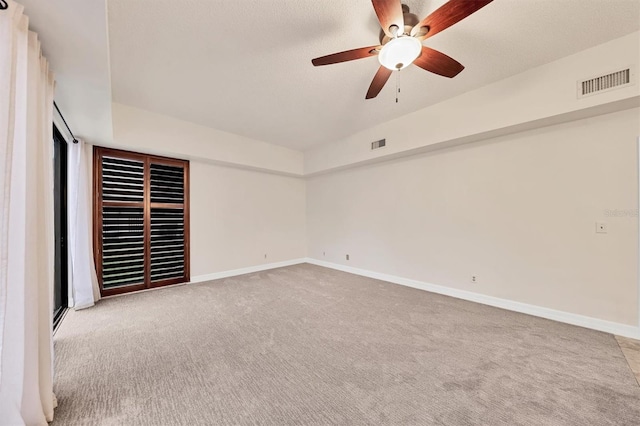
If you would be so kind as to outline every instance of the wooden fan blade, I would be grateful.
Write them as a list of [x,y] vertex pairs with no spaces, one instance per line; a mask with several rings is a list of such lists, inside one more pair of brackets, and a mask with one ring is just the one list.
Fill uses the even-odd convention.
[[382,46],[378,45],[376,46],[365,47],[336,53],[316,58],[311,61],[314,66],[319,66],[332,64],[355,60],[377,55],[378,51]]
[[[425,18],[412,29],[411,35],[416,36],[421,40],[428,38],[446,29],[467,17],[493,1],[494,0],[450,0],[438,9]],[[427,27],[428,31],[423,35],[423,27]]]
[[397,31],[401,31],[404,32],[404,19],[401,1],[399,0],[372,0],[373,7],[383,30],[387,36],[394,38],[395,34],[391,32],[390,27],[397,26]]
[[367,93],[366,98],[367,99],[375,98],[379,93],[382,89],[388,80],[392,73],[393,72],[384,66],[380,66],[373,79]]
[[436,50],[423,46],[421,55],[412,63],[426,70],[439,75],[452,78],[461,72],[464,68],[460,63],[448,56]]

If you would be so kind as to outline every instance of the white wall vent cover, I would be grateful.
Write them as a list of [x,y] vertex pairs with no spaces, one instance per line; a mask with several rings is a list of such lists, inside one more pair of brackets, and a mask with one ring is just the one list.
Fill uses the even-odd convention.
[[386,139],[382,139],[371,143],[371,150],[373,150],[385,147],[386,145]]
[[628,86],[634,84],[635,73],[632,67],[630,67],[625,69],[585,80],[578,81],[578,98],[579,98]]

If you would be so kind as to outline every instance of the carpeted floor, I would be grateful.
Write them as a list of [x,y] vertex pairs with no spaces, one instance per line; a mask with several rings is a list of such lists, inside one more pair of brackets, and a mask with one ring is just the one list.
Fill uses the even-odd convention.
[[640,425],[640,389],[612,335],[480,305],[311,265],[305,264],[199,284],[182,286],[105,300],[89,310],[69,313],[55,337],[55,391],[59,399],[54,425],[139,425],[290,424],[551,425]]

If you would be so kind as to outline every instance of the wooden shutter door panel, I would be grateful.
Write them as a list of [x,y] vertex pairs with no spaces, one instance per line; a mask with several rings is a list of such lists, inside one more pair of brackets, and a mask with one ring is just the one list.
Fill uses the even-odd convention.
[[185,274],[184,223],[184,210],[181,208],[151,208],[151,281],[156,282],[170,279],[183,278]]
[[135,160],[129,160],[104,156],[102,158],[102,193],[103,201],[136,202],[143,202],[144,196],[144,162]]
[[183,161],[154,158],[150,159],[150,227],[151,231],[150,242],[150,279],[152,287],[178,282],[184,282],[189,280],[188,264],[188,202],[188,163]]
[[94,151],[94,253],[101,294],[105,296],[189,281],[189,214],[188,161],[177,160],[96,147]]
[[102,182],[102,255],[101,281],[103,290],[117,289],[126,286],[141,286],[145,283],[144,264],[145,249],[144,244],[144,210],[142,204],[144,200],[144,162],[139,160],[118,158],[104,154],[101,160]]
[[97,273],[102,295],[105,296],[144,289],[146,278],[144,264],[146,253],[144,242],[144,207],[145,161],[144,156],[96,147],[94,151],[94,177],[95,181],[94,208],[95,223],[94,246]]
[[151,199],[151,203],[168,204],[175,204],[182,205],[184,202],[184,168],[181,166],[176,166],[163,164],[151,163],[150,168],[150,177],[151,181],[150,185]]
[[116,207],[104,206],[102,213],[103,232],[102,251],[102,281],[103,289],[107,289],[140,284],[144,285],[145,279],[145,271],[144,264],[145,258],[144,235],[144,212],[142,207]]

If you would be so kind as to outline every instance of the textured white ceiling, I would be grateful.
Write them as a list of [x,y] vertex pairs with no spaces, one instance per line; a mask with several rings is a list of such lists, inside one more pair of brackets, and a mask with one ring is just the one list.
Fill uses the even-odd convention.
[[29,20],[30,29],[37,32],[42,43],[43,52],[49,61],[54,72],[56,81],[55,100],[76,136],[82,137],[93,143],[107,144],[112,140],[111,103],[111,95],[106,8],[105,0],[59,0],[53,1],[31,0],[18,0],[24,7]]
[[[466,68],[457,78],[447,79],[411,66],[400,73],[400,103],[395,103],[395,81],[394,76],[376,99],[365,101],[365,94],[378,66],[377,58],[373,58],[316,68],[311,65],[311,58],[348,49],[377,44],[379,25],[369,0],[227,0],[108,0],[108,7],[112,88],[114,101],[169,115],[222,130],[302,150],[319,143],[334,141],[384,121],[392,119],[492,82],[638,30],[640,26],[640,0],[496,0],[467,19],[424,42],[460,61]],[[443,0],[406,0],[412,11],[422,18],[442,4]]]

